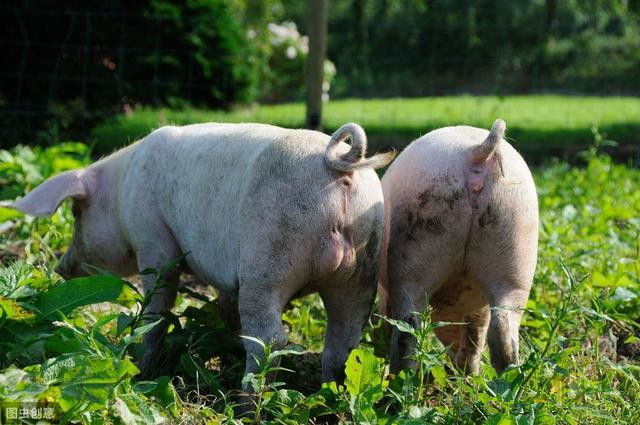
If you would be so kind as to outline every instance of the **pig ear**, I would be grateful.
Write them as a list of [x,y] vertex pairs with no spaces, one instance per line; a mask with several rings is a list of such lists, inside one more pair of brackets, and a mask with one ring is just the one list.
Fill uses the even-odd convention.
[[7,207],[16,209],[27,215],[38,216],[48,216],[52,215],[66,198],[71,197],[78,199],[86,198],[88,194],[85,185],[82,180],[83,170],[74,170],[65,172],[50,178],[22,198],[14,202],[7,205]]

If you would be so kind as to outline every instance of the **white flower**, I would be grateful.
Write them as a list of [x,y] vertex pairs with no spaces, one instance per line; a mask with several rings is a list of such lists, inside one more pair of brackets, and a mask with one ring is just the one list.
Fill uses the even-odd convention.
[[336,73],[336,68],[333,62],[329,60],[325,60],[324,65],[324,71],[325,75],[327,75],[334,76]]
[[285,53],[288,59],[295,59],[297,55],[297,50],[292,46],[288,46]]

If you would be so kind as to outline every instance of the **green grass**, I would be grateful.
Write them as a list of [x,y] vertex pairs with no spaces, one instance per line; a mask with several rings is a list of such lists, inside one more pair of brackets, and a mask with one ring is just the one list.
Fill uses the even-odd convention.
[[[401,148],[414,139],[438,127],[462,124],[488,128],[498,116],[506,120],[509,138],[515,141],[515,146],[526,154],[538,158],[567,155],[590,144],[592,139],[591,127],[596,126],[608,137],[625,145],[640,145],[640,99],[628,97],[589,97],[545,95],[500,97],[488,96],[458,96],[429,98],[363,99],[332,100],[325,107],[324,118],[326,131],[333,131],[346,122],[351,121],[361,124],[368,134],[372,149]],[[152,129],[168,124],[184,124],[213,121],[224,122],[259,122],[294,128],[302,128],[304,121],[304,106],[298,103],[254,107],[228,112],[197,110],[176,111],[164,109],[141,108],[126,116],[120,116],[96,128],[93,133],[100,151],[108,151],[145,135]]]
[[[585,166],[580,168],[556,161],[534,170],[540,203],[540,239],[538,267],[520,333],[522,365],[496,375],[485,352],[481,376],[467,377],[456,371],[432,331],[438,324],[429,322],[427,314],[420,329],[413,331],[421,343],[415,354],[421,366],[417,371],[388,376],[385,346],[375,319],[366,327],[361,346],[354,350],[346,366],[346,384],[320,387],[320,355],[326,316],[318,297],[314,295],[293,301],[283,317],[289,333],[291,351],[275,352],[264,346],[271,358],[283,357],[282,365],[296,373],[281,370],[276,383],[267,383],[268,363],[249,379],[257,394],[264,422],[276,424],[320,423],[421,424],[545,424],[640,423],[640,218],[640,170],[621,165],[593,149],[585,154]],[[65,421],[76,423],[249,423],[249,418],[238,419],[233,411],[244,363],[237,341],[222,328],[213,293],[199,295],[186,290],[179,293],[158,379],[140,382],[136,365],[140,357],[140,335],[147,330],[139,320],[144,300],[134,287],[117,279],[101,276],[64,282],[52,270],[70,240],[73,218],[66,204],[52,218],[32,219],[0,207],[0,222],[12,225],[0,234],[0,403],[29,400],[58,402]],[[87,148],[80,144],[67,144],[46,150],[23,148],[0,152],[0,201],[31,189],[49,175],[88,163]]]

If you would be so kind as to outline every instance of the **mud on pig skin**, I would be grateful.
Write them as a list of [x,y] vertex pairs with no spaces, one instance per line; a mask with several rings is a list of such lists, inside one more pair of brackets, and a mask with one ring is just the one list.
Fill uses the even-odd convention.
[[[410,144],[390,166],[382,181],[385,204],[385,231],[380,275],[381,309],[383,314],[418,325],[415,312],[423,312],[427,298],[432,308],[432,320],[467,323],[436,328],[436,334],[444,344],[451,347],[450,356],[459,367],[471,373],[479,371],[482,350],[487,339],[493,366],[499,371],[518,362],[519,328],[522,312],[528,298],[537,260],[538,210],[536,190],[530,171],[522,158],[511,145],[504,140],[505,122],[497,119],[490,131],[466,126],[445,127],[431,132]],[[396,372],[405,367],[416,367],[408,357],[413,353],[414,342],[408,334],[402,334],[393,329],[391,346],[391,370]]]
[[[30,215],[45,216],[53,214],[65,198],[72,198],[75,223],[72,242],[56,270],[66,278],[85,275],[90,264],[125,277],[149,268],[158,270],[185,253],[184,268],[202,281],[216,285],[222,310],[230,327],[281,347],[288,341],[280,318],[284,305],[297,293],[319,291],[328,312],[322,375],[322,381],[340,380],[349,351],[357,345],[376,293],[378,259],[383,230],[383,198],[380,181],[373,169],[386,165],[394,155],[382,154],[365,159],[366,135],[358,124],[345,124],[330,137],[319,132],[287,129],[261,124],[207,124],[160,128],[139,141],[82,170],[69,171],[51,178],[10,206]],[[145,314],[152,321],[174,306],[180,270],[173,270],[161,277],[168,284],[154,292]],[[145,353],[140,365],[143,371],[152,371],[167,324],[156,327],[144,337]],[[260,358],[263,352],[257,343],[246,341],[246,373],[257,371],[254,355]],[[155,276],[142,275],[146,293],[153,288]]]

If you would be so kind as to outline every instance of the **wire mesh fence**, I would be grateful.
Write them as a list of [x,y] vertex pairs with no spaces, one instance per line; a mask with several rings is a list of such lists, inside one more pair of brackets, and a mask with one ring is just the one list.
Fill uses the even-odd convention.
[[[178,107],[190,104],[216,108],[252,98],[238,94],[252,84],[262,85],[259,76],[242,76],[260,66],[250,51],[256,46],[232,46],[228,49],[246,49],[235,56],[227,55],[223,49],[205,49],[209,39],[223,47],[231,42],[218,34],[233,31],[215,24],[229,17],[196,12],[175,14],[151,13],[135,2],[116,10],[98,6],[77,7],[37,8],[26,1],[0,4],[4,24],[0,29],[0,43],[5,59],[0,72],[0,147],[21,142],[54,140],[64,127],[73,127],[76,134],[84,135],[103,117],[126,111],[137,103]],[[337,66],[337,75],[331,85],[331,97],[428,96],[459,93],[490,94],[557,92],[613,94],[636,94],[640,92],[639,77],[632,75],[624,61],[619,66],[606,57],[589,58],[588,70],[545,54],[542,50],[521,51],[527,37],[540,44],[551,25],[545,13],[534,14],[527,23],[531,28],[522,34],[510,31],[514,24],[504,20],[472,19],[471,1],[462,1],[459,15],[464,22],[453,22],[451,12],[437,10],[439,2],[430,3],[433,10],[426,15],[391,19],[374,14],[366,17],[341,12],[329,20],[329,57]],[[243,34],[239,39],[244,44],[257,42],[245,36],[250,30],[246,22],[236,22]],[[295,21],[305,33],[304,16],[299,13],[285,18]],[[561,59],[579,54],[570,50]],[[361,2],[355,0],[350,3],[355,7]],[[459,30],[465,33],[459,37],[454,34]]]
[[[58,10],[0,5],[0,12],[6,25],[1,30],[0,44],[6,59],[0,71],[0,112],[4,126],[0,130],[0,141],[4,144],[13,137],[29,139],[47,137],[43,133],[72,120],[74,124],[89,127],[100,117],[123,111],[138,102],[154,105],[167,104],[206,103],[215,107],[222,105],[238,83],[233,78],[233,70],[225,68],[225,58],[219,58],[219,69],[202,70],[209,65],[201,58],[207,54],[206,46],[200,48],[188,46],[175,39],[167,28],[176,25],[176,16],[112,10],[76,11],[70,8]],[[180,16],[180,25],[190,28],[202,24],[203,16]]]

